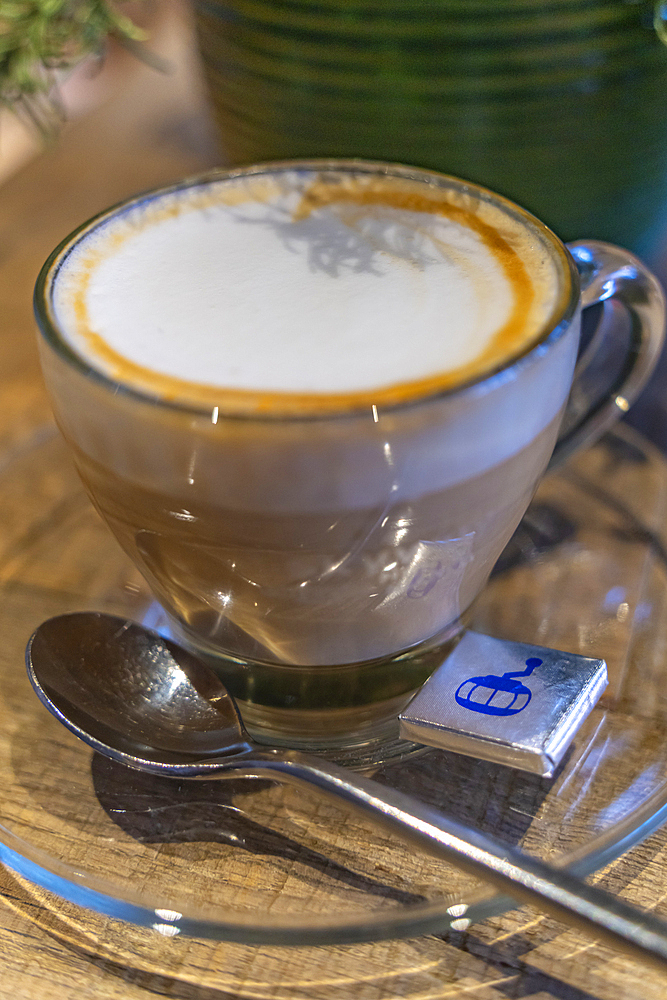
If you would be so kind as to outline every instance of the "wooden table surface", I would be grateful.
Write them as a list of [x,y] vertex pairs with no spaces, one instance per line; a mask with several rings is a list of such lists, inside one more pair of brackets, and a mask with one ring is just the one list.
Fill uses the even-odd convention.
[[[224,989],[203,985],[184,941],[182,967],[164,972],[122,960],[73,933],[65,936],[48,910],[12,873],[0,867],[0,996],[24,1000],[83,1000],[87,998],[137,1000],[153,995],[202,1000],[229,997],[279,997],[288,1000],[386,1000],[397,997],[431,1000],[453,996],[479,1000],[652,1000],[667,996],[667,976],[603,947],[551,919],[526,908],[488,921],[454,941],[431,936],[408,940],[332,947],[283,949],[219,943],[208,947],[206,960],[227,971]],[[57,144],[21,168],[0,187],[0,455],[8,455],[50,418],[39,371],[31,308],[32,287],[39,267],[49,252],[72,228],[102,208],[134,192],[179,177],[215,162],[216,156],[195,74],[181,61],[179,71],[165,78],[144,67],[132,68],[95,112],[67,129]],[[638,905],[667,914],[667,833],[664,829],[606,869],[599,883]]]

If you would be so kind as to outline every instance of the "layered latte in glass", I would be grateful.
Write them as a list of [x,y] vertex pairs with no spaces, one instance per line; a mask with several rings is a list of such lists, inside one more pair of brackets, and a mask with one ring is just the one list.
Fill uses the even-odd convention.
[[136,199],[89,222],[57,250],[43,270],[38,295],[44,366],[57,418],[92,500],[169,615],[179,636],[217,663],[233,691],[246,702],[246,717],[278,735],[285,729],[314,735],[325,726],[348,735],[361,719],[393,714],[436,664],[515,528],[551,455],[572,378],[579,337],[578,293],[571,263],[561,243],[533,217],[497,196],[458,180],[408,168],[351,162],[270,165],[210,174]]

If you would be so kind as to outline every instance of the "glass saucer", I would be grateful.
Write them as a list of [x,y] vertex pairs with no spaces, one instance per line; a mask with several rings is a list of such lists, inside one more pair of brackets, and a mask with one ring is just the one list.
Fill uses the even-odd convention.
[[[74,610],[102,610],[144,620],[157,614],[145,585],[90,506],[57,433],[48,426],[0,467],[0,620],[3,642],[0,659],[0,857],[22,887],[23,898],[39,902],[53,918],[48,929],[99,953],[103,936],[108,954],[130,957],[136,968],[177,969],[184,938],[266,945],[344,943],[439,933],[449,926],[454,906],[467,905],[464,926],[511,905],[446,863],[418,852],[345,807],[307,790],[256,780],[178,782],[131,771],[94,754],[51,717],[33,695],[23,668],[24,647],[32,631],[45,617]],[[437,750],[379,767],[374,776],[535,855],[587,875],[643,839],[667,817],[667,687],[664,682],[667,635],[667,554],[662,534],[667,505],[667,466],[660,454],[629,428],[621,427],[545,481],[474,611],[472,627],[491,634],[607,659],[610,687],[579,733],[552,780]]]

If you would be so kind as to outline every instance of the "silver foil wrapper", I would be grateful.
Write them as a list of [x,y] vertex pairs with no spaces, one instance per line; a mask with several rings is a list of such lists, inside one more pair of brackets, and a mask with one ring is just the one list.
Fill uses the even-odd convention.
[[552,776],[579,728],[607,685],[607,669],[604,661],[538,646],[502,640],[474,632],[467,632],[446,660],[431,676],[399,717],[401,736],[412,741],[495,762],[548,777]]

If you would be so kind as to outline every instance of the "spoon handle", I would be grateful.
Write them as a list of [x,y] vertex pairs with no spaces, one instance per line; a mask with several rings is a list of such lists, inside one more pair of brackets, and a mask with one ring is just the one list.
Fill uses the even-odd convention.
[[[273,775],[291,783],[307,784],[350,803],[419,847],[435,855],[443,856],[474,877],[484,879],[514,899],[532,905],[644,961],[648,960],[665,970],[667,966],[667,923],[582,880],[565,870],[559,869],[447,817],[430,807],[400,792],[326,761],[289,751],[262,751],[255,747],[251,757],[225,761],[224,771],[251,776]],[[452,908],[450,927],[459,931],[467,927],[464,903]],[[208,763],[204,777],[213,777],[215,772]]]

